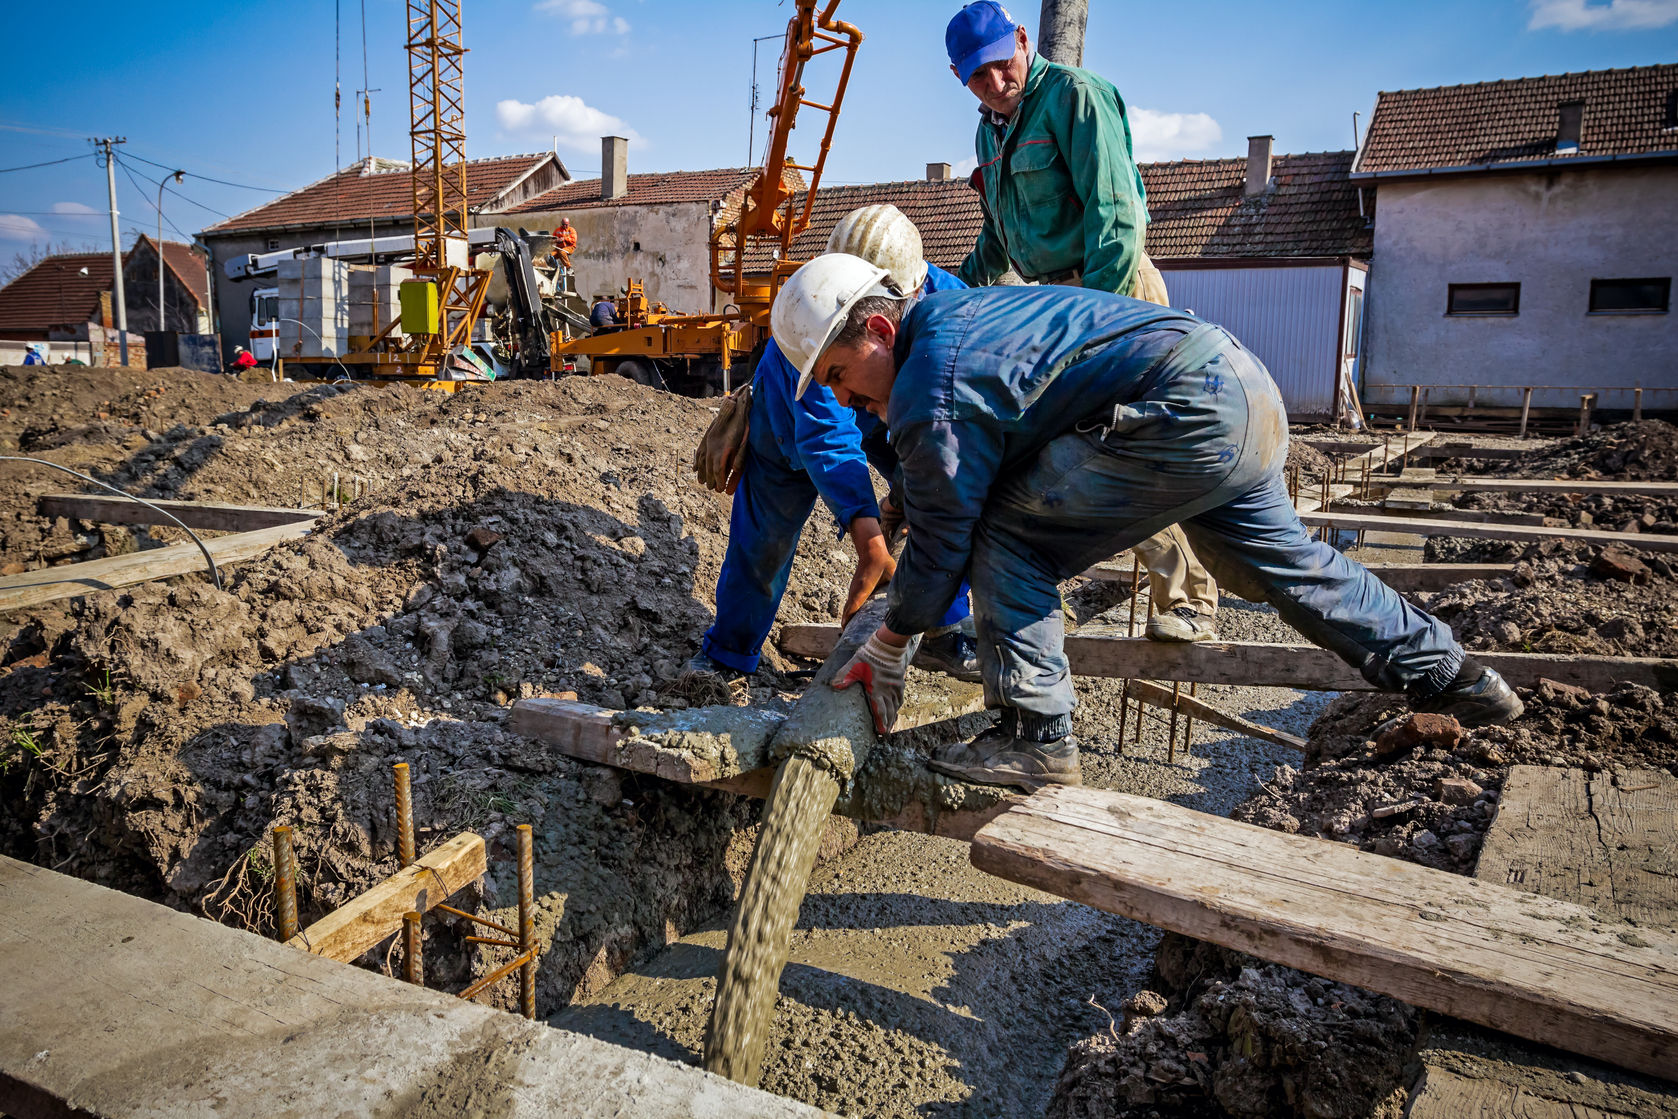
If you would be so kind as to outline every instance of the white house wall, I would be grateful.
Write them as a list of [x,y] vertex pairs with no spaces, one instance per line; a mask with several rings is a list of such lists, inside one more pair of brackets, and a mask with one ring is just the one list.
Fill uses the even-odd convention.
[[[1645,408],[1678,408],[1678,316],[1673,314],[1589,315],[1590,280],[1671,276],[1678,271],[1678,167],[1665,166],[1514,174],[1492,174],[1435,181],[1381,183],[1369,301],[1369,349],[1362,378],[1366,401],[1407,401],[1410,384],[1507,386],[1498,391],[1477,390],[1478,404],[1518,405],[1522,386],[1569,386],[1562,391],[1534,392],[1534,406],[1577,406],[1580,392],[1634,386],[1669,390],[1644,394]],[[1512,316],[1446,316],[1447,285],[1484,282],[1520,282],[1519,314]],[[1466,389],[1430,388],[1430,403],[1466,403]],[[1628,392],[1602,393],[1600,407],[1629,407]]]
[[561,217],[568,217],[578,236],[578,246],[571,256],[576,273],[575,289],[585,300],[604,292],[618,293],[629,276],[642,280],[648,300],[665,303],[674,312],[706,313],[712,310],[709,259],[710,209],[708,203],[674,203],[670,204],[602,206],[478,219],[475,224],[522,227],[531,232],[552,230]]
[[1338,342],[1344,282],[1341,264],[1314,266],[1171,269],[1162,265],[1171,305],[1225,327],[1264,362],[1278,386],[1292,417],[1327,417],[1333,414]]

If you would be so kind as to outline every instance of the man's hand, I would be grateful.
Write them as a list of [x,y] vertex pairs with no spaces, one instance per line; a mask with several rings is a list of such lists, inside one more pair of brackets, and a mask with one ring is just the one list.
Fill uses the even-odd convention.
[[871,517],[857,517],[850,525],[850,535],[857,557],[857,566],[847,594],[842,614],[842,624],[847,624],[853,615],[868,601],[880,584],[895,572],[895,563],[886,544],[879,520]]
[[845,665],[832,685],[835,690],[842,690],[856,683],[862,683],[879,734],[887,734],[895,723],[902,703],[906,671],[919,648],[920,636],[906,637],[896,634],[882,625]]
[[889,497],[880,503],[881,513],[879,524],[888,549],[894,551],[898,543],[898,539],[906,527],[906,519],[902,508],[892,503]]

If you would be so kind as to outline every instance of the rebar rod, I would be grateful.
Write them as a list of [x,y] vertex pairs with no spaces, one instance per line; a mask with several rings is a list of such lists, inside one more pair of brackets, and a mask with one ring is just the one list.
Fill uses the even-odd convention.
[[422,915],[416,911],[410,911],[404,915],[404,953],[405,977],[411,984],[423,986],[422,931]]
[[396,791],[399,866],[405,868],[412,864],[416,859],[412,807],[410,769],[407,762],[394,763]]
[[276,907],[278,926],[278,939],[283,942],[291,940],[298,933],[298,919],[295,883],[295,865],[292,827],[281,825],[274,828],[272,834]]
[[533,878],[533,834],[531,824],[520,824],[518,828],[519,866],[518,876],[520,933],[519,937],[524,962],[520,976],[521,1007],[527,1019],[535,1019],[535,977],[536,973]]

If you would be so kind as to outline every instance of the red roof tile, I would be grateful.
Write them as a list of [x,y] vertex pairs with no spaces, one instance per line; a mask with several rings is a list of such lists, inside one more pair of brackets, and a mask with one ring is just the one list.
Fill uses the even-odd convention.
[[[207,299],[207,279],[205,258],[186,243],[165,240],[163,244],[163,258],[170,270],[189,291],[200,308],[205,306]],[[143,245],[148,255],[152,250],[154,239],[142,233],[130,253],[140,249]]]
[[683,171],[631,174],[627,178],[627,189],[625,195],[611,199],[600,198],[601,183],[598,178],[578,180],[563,185],[510,209],[511,215],[612,206],[663,204],[720,200],[748,185],[757,173],[757,168],[746,167],[696,171]]
[[100,294],[112,288],[112,255],[106,252],[56,255],[45,258],[0,290],[0,331],[43,331],[52,326],[83,324],[97,319]]
[[[1665,126],[1678,85],[1678,64],[1659,65],[1380,93],[1355,171],[1359,174],[1414,172],[1443,168],[1488,167],[1541,160],[1640,155],[1678,151],[1678,129]],[[1558,106],[1569,101],[1584,101],[1581,136],[1576,152],[1557,153]]]
[[[400,220],[413,217],[412,190],[408,164],[380,159],[377,170],[368,170],[370,161],[364,160],[351,167],[277,199],[208,227],[203,233],[210,236],[254,230],[361,222],[372,220]],[[476,211],[551,157],[551,153],[536,153],[472,160],[466,164],[468,205]]]
[[[1243,198],[1246,158],[1142,164],[1150,214],[1147,244],[1149,254],[1157,259],[1310,256],[1369,256],[1373,248],[1368,219],[1359,213],[1356,189],[1347,177],[1352,151],[1277,156],[1273,162],[1274,189],[1250,201]],[[964,179],[937,181],[909,181],[819,189],[809,228],[791,246],[792,259],[806,259],[822,251],[839,218],[858,206],[879,203],[896,204],[920,229],[926,260],[953,271],[970,252],[983,221],[980,200]],[[769,253],[760,249],[747,259],[750,270],[766,271]]]

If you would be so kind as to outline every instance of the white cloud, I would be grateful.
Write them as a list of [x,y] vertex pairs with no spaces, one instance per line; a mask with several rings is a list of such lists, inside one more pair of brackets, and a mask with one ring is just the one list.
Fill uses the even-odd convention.
[[1140,162],[1183,158],[1206,152],[1222,140],[1221,126],[1206,113],[1169,113],[1140,108],[1130,108],[1128,113],[1132,134],[1134,158]]
[[597,0],[540,0],[535,9],[570,21],[571,34],[579,35],[613,33],[620,35],[626,34],[630,29],[628,22],[621,17],[611,15],[608,8]]
[[107,211],[99,210],[79,202],[54,202],[50,208],[51,212],[56,215],[79,218],[101,218],[107,216]]
[[14,214],[0,213],[0,241],[23,243],[44,242],[50,240],[47,231],[30,217]]
[[958,179],[967,179],[976,168],[978,163],[977,156],[970,156],[952,164],[952,177]]
[[1529,29],[1555,28],[1565,32],[1583,30],[1602,31],[1634,30],[1660,28],[1678,21],[1678,0],[1609,0],[1605,3],[1592,0],[1531,0],[1532,14],[1528,25]]
[[505,134],[555,135],[559,144],[579,150],[597,150],[601,137],[608,135],[622,136],[644,149],[647,145],[639,134],[620,119],[588,105],[579,98],[571,95],[550,95],[533,104],[510,99],[496,103],[496,119]]

